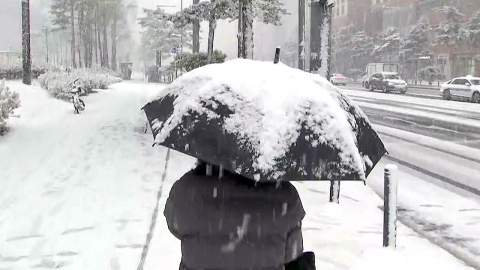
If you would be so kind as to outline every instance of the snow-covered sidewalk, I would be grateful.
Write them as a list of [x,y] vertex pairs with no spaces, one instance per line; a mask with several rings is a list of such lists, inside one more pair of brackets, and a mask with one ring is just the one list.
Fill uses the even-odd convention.
[[[173,151],[165,183],[161,183],[166,151],[163,147],[151,148],[152,136],[141,132],[145,121],[141,107],[161,90],[161,85],[127,82],[114,85],[110,89],[85,97],[86,111],[74,116],[71,104],[51,98],[39,87],[26,87],[17,82],[10,82],[10,87],[21,94],[22,107],[15,112],[22,117],[8,120],[12,131],[0,140],[0,269],[35,269],[39,268],[86,269],[136,269],[150,225],[158,190],[162,188],[158,219],[144,269],[177,269],[180,258],[180,243],[168,231],[161,211],[173,182],[193,165],[193,159]],[[318,269],[469,269],[461,262],[403,226],[399,225],[398,246],[396,251],[382,249],[382,211],[377,207],[383,203],[370,188],[360,183],[342,183],[340,205],[328,203],[328,183],[296,183],[308,215],[303,224],[306,249],[316,251]]]
[[[401,224],[398,224],[397,250],[382,248],[382,230],[383,212],[378,208],[384,203],[369,187],[357,182],[342,183],[340,205],[328,203],[329,182],[304,182],[295,184],[301,196],[307,215],[303,223],[305,249],[315,251],[316,256],[317,269],[348,269],[357,270],[388,269],[392,270],[399,269],[471,269],[445,251],[432,244]],[[165,221],[161,216],[154,236],[151,250],[146,262],[147,269],[176,269],[180,260],[180,242],[169,233]],[[164,188],[165,192],[160,202],[163,206],[168,195],[168,191],[173,183],[169,181]]]

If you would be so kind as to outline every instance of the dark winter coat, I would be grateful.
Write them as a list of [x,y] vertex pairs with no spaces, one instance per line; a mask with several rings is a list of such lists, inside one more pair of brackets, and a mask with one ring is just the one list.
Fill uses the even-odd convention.
[[294,186],[286,181],[280,185],[272,184],[255,184],[254,182],[232,174],[227,174],[221,179],[200,175],[191,170],[173,185],[164,212],[170,230],[182,243],[182,264],[181,269],[210,270],[271,270],[284,269],[284,264],[296,259],[303,251],[303,240],[301,230],[301,222],[305,214],[300,198]]

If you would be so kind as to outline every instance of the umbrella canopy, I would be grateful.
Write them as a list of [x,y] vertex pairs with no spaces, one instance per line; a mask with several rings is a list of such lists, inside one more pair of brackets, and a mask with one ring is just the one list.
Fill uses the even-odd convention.
[[155,144],[159,144],[198,158],[258,181],[333,180],[365,180],[375,165],[386,152],[384,145],[364,114],[357,106],[336,87],[319,75],[308,73],[279,64],[242,59],[234,59],[221,64],[212,64],[198,68],[181,76],[164,90],[160,96],[143,107],[154,135]]

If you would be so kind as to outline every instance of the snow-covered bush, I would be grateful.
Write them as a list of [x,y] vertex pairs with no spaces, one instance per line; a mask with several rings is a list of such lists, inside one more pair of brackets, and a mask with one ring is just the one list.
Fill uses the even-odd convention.
[[420,83],[422,81],[428,81],[431,85],[433,81],[437,80],[437,81],[445,79],[446,76],[441,71],[438,67],[432,66],[428,66],[423,68],[418,71],[418,78],[420,79]]
[[68,72],[57,70],[51,70],[40,76],[39,79],[40,85],[56,98],[67,100],[71,98],[72,82],[79,77],[78,83],[82,86],[83,91],[87,94],[92,92],[93,89],[107,89],[109,85],[123,81],[120,78],[110,75],[106,72],[100,73],[96,71],[85,69],[79,69]]
[[[207,54],[202,52],[198,53],[183,53],[176,55],[172,64],[175,67],[180,71],[188,72],[196,68],[203,66],[207,64]],[[223,63],[227,56],[222,52],[218,50],[214,50],[212,59],[212,63]]]
[[[10,80],[22,79],[23,75],[22,64],[13,64],[11,65],[4,65],[0,66],[0,79],[3,78]],[[32,64],[32,77],[37,79],[40,75],[45,73],[48,69],[46,66],[36,64]]]
[[0,136],[4,136],[2,135],[9,130],[6,126],[6,121],[9,117],[13,110],[20,106],[20,101],[18,93],[10,91],[9,87],[5,84],[5,78],[0,83]]

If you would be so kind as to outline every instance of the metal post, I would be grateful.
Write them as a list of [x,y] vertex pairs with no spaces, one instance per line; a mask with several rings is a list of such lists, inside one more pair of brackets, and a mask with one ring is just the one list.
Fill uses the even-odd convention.
[[281,48],[279,47],[277,47],[275,51],[274,60],[274,64],[277,64],[278,63],[280,58],[280,54]]
[[396,172],[398,171],[398,167],[390,164],[385,166],[384,173],[384,209],[383,232],[383,246],[396,248],[396,238],[397,228],[396,224],[397,220],[397,199],[398,181],[396,177]]
[[330,187],[329,202],[333,202],[339,204],[340,190],[340,181],[330,181]]
[[305,70],[305,0],[299,0],[298,11],[299,22],[297,23],[299,24],[298,29],[298,68],[301,70]]
[[27,85],[31,85],[32,78],[31,65],[31,57],[30,34],[30,13],[29,4],[30,4],[29,0],[22,0],[22,47],[23,69],[23,83]]

